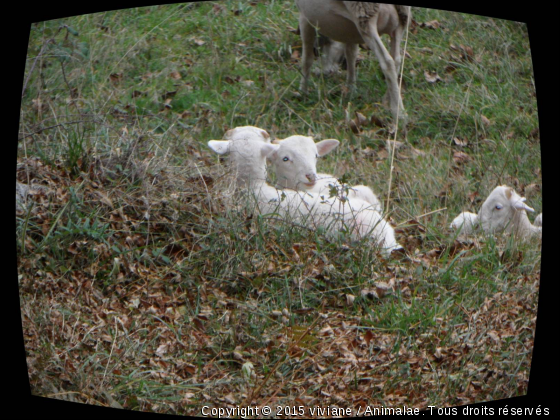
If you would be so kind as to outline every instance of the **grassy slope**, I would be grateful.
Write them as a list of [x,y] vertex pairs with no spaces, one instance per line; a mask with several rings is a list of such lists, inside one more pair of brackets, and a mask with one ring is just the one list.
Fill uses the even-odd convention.
[[[359,95],[343,96],[344,72],[329,79],[313,77],[311,94],[306,99],[293,95],[299,81],[300,38],[288,29],[298,26],[293,2],[221,2],[151,7],[88,15],[34,25],[30,38],[18,151],[18,181],[42,184],[49,189],[34,196],[34,207],[17,215],[20,297],[31,385],[34,394],[134,409],[199,415],[201,405],[254,404],[336,405],[356,408],[371,405],[444,406],[492,400],[526,393],[531,357],[541,254],[537,243],[515,246],[504,240],[483,239],[472,244],[456,242],[446,226],[460,210],[477,211],[486,194],[499,184],[513,185],[538,212],[542,211],[539,138],[535,94],[527,32],[523,24],[416,8],[405,61],[404,100],[411,122],[406,143],[395,155],[389,209],[410,258],[385,261],[368,244],[329,242],[320,234],[250,216],[243,208],[229,211],[223,167],[205,145],[207,140],[221,137],[227,128],[255,124],[280,137],[298,133],[342,140],[341,148],[319,162],[319,168],[370,186],[387,201],[391,158],[385,142],[391,135],[373,124],[356,133],[350,129],[345,115],[388,118],[381,102],[385,86],[376,61],[363,49],[358,76]],[[425,73],[441,78],[431,83]]]

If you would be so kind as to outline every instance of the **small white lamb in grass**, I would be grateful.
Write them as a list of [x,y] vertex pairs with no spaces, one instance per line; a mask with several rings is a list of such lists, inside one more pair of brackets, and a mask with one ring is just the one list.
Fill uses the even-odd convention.
[[269,135],[263,130],[253,127],[239,127],[226,133],[227,140],[212,140],[208,142],[209,147],[219,154],[229,153],[238,186],[245,187],[256,200],[257,204],[257,210],[262,214],[277,214],[292,221],[305,223],[308,227],[313,228],[323,227],[330,233],[342,230],[348,230],[354,238],[371,237],[382,249],[387,254],[394,250],[403,248],[396,241],[393,228],[383,219],[379,213],[371,209],[371,205],[363,200],[356,199],[340,200],[336,198],[322,199],[316,196],[292,190],[280,190],[267,184],[265,180],[266,168],[266,157],[280,147],[276,144],[271,144],[267,142]]
[[527,239],[534,236],[542,236],[542,213],[536,218],[540,221],[540,225],[530,223],[526,211],[534,212],[534,209],[525,204],[525,198],[519,196],[511,187],[505,186],[497,186],[490,194],[483,204],[478,215],[470,212],[463,212],[454,219],[451,224],[451,228],[458,229],[460,234],[472,234],[479,226],[485,233],[502,233],[500,232],[512,233],[517,237],[521,239]]
[[[306,92],[310,70],[314,57],[313,49],[316,31],[335,41],[345,44],[345,51],[347,62],[347,82],[350,87],[355,86],[356,74],[356,60],[359,44],[365,44],[375,53],[385,77],[388,88],[387,93],[391,110],[396,124],[397,116],[406,121],[406,116],[399,90],[398,81],[398,73],[402,60],[400,49],[403,33],[410,19],[411,13],[410,6],[352,1],[322,0],[295,0],[299,10],[299,25],[302,42],[302,77],[300,89]],[[388,34],[391,38],[391,53],[387,50],[380,37],[381,34]],[[341,49],[340,44],[334,43],[330,48]],[[326,52],[331,57],[331,51]]]
[[316,167],[317,158],[323,156],[331,151],[339,145],[339,141],[332,139],[325,140],[315,143],[311,137],[296,135],[281,139],[276,139],[272,143],[281,145],[277,151],[273,152],[268,158],[272,165],[277,178],[276,183],[277,188],[287,188],[304,191],[321,196],[329,197],[334,187],[337,197],[358,198],[371,204],[373,209],[381,213],[382,209],[381,202],[371,189],[364,185],[345,187],[332,175],[322,173],[316,174],[314,181],[309,175]]

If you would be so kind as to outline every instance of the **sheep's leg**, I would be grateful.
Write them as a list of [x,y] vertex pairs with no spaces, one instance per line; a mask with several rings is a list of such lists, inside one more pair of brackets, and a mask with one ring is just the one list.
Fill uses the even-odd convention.
[[390,45],[391,51],[391,55],[395,62],[397,73],[399,76],[401,71],[402,59],[400,49],[403,33],[404,28],[399,25],[395,32],[391,37],[391,41]]
[[389,101],[395,124],[396,125],[398,118],[406,122],[407,118],[399,91],[398,82],[397,69],[395,61],[389,53],[383,43],[377,31],[377,26],[374,20],[370,19],[367,26],[363,28],[359,28],[361,34],[368,47],[373,50],[379,62],[385,77],[388,88]]
[[[394,61],[397,74],[397,82],[400,81],[400,73],[401,69],[402,59],[400,52],[400,46],[402,38],[403,31],[401,25],[391,36],[390,49],[390,53]],[[383,96],[382,103],[386,106],[390,106],[391,102],[390,101],[389,88]],[[402,102],[402,96],[401,99]]]
[[307,86],[309,77],[310,69],[313,63],[314,57],[313,47],[315,40],[315,28],[310,23],[304,15],[300,13],[299,23],[300,33],[302,41],[302,78],[300,84],[300,90],[305,93],[307,90]]
[[347,43],[345,46],[345,52],[347,64],[347,84],[350,90],[354,92],[356,85],[356,62],[358,51],[358,44]]

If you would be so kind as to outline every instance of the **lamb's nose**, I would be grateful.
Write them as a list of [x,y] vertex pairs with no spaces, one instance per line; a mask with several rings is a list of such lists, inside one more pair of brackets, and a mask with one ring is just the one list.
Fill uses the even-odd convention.
[[314,174],[307,174],[305,175],[307,179],[311,182],[315,182],[316,178],[316,175]]

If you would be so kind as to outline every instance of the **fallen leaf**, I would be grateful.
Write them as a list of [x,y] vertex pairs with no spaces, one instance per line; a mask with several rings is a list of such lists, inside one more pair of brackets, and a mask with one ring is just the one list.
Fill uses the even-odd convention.
[[349,128],[351,129],[354,134],[358,134],[360,133],[360,129],[359,127],[354,120],[349,120],[348,123]]
[[468,198],[471,203],[474,203],[475,199],[479,196],[479,193],[476,191],[467,195]]
[[333,328],[328,325],[327,326],[323,328],[319,331],[319,335],[325,336],[329,336],[334,334]]
[[119,83],[121,81],[122,77],[122,73],[112,73],[114,74],[110,74],[110,77],[109,75],[111,82],[113,82],[115,84]]
[[435,72],[433,72],[425,71],[424,74],[426,81],[428,81],[430,83],[436,83],[444,80]]
[[360,293],[362,297],[373,298],[379,299],[379,297],[377,293],[374,289],[362,289]]
[[387,126],[387,122],[380,118],[375,115],[372,115],[370,119],[370,123],[374,125],[382,128]]
[[466,153],[457,151],[458,152],[454,152],[453,157],[454,162],[457,164],[465,163],[466,162],[470,160],[470,156],[467,154]]
[[360,127],[365,125],[368,123],[368,119],[362,114],[361,113],[356,111],[355,113],[356,117],[355,122],[356,120],[356,124]]
[[230,404],[234,405],[235,403],[235,399],[232,393],[229,394],[223,397],[224,401]]
[[468,145],[468,141],[466,140],[462,140],[456,137],[454,137],[453,140],[455,144],[459,146],[464,147]]
[[447,73],[451,73],[455,71],[458,67],[455,63],[449,63],[444,69],[445,72]]
[[433,21],[424,22],[420,24],[421,29],[422,28],[433,29],[437,29],[442,25],[436,20],[431,20]]
[[157,348],[155,352],[159,357],[163,357],[163,355],[167,353],[168,347],[168,345],[166,344],[162,344]]
[[501,342],[500,341],[500,338],[497,332],[495,331],[490,331],[487,333],[489,337],[497,343]]

